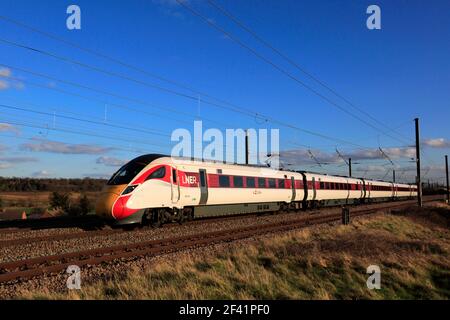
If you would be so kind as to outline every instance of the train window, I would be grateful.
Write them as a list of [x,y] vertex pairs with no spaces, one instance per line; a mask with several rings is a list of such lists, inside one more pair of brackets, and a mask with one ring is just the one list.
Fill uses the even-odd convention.
[[274,179],[268,179],[268,184],[269,188],[276,188],[276,180]]
[[149,175],[146,180],[155,179],[160,179],[164,177],[166,173],[166,170],[164,166],[162,167],[161,167]]
[[265,188],[266,186],[265,182],[265,178],[258,178],[258,187],[261,188]]
[[176,170],[174,169],[172,169],[172,177],[173,183],[177,183],[177,177]]
[[137,161],[130,161],[119,169],[111,178],[107,183],[109,185],[116,185],[127,184],[141,171],[145,168],[148,163],[141,162]]
[[241,176],[234,176],[233,179],[234,183],[234,187],[241,188],[243,187],[243,177]]
[[221,175],[219,177],[219,186],[222,187],[229,187],[230,185],[230,181],[229,176]]
[[246,186],[249,188],[254,188],[255,186],[255,178],[253,177],[246,177]]
[[278,179],[278,188],[280,188],[284,189],[285,187],[285,180],[283,179]]
[[320,182],[320,189],[324,189],[325,185],[324,187],[324,182]]

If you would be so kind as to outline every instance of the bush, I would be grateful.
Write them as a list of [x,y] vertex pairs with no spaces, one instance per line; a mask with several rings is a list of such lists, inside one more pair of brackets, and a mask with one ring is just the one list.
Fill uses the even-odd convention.
[[50,201],[50,207],[53,209],[61,209],[67,212],[68,212],[71,206],[70,195],[70,193],[61,193],[54,191],[50,196],[49,203]]
[[78,204],[80,212],[81,215],[85,215],[89,213],[93,208],[93,207],[90,201],[86,195],[82,195],[79,200],[79,204]]
[[45,213],[45,209],[40,207],[33,207],[30,212],[30,215],[41,215]]
[[81,195],[76,203],[73,203],[70,198],[70,193],[65,193],[53,192],[50,196],[50,207],[54,209],[61,209],[69,215],[72,216],[76,216],[85,215],[89,213],[93,208],[91,202],[86,195]]

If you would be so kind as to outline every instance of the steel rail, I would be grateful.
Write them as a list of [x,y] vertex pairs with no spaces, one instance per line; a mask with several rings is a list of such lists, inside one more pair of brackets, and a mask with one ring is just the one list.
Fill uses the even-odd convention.
[[[190,248],[203,247],[225,242],[229,242],[271,233],[283,232],[317,224],[332,223],[341,220],[341,213],[328,213],[330,214],[304,216],[294,220],[282,221],[260,225],[255,225],[178,237],[148,241],[131,244],[113,246],[68,253],[0,263],[0,284],[18,279],[23,280],[46,274],[64,271],[69,265],[76,265],[80,267],[88,265],[94,265],[119,259],[124,259],[136,257],[160,255]],[[387,205],[379,207],[353,210],[351,214],[351,218],[378,212],[411,206],[411,201]],[[433,199],[427,201],[437,201]]]

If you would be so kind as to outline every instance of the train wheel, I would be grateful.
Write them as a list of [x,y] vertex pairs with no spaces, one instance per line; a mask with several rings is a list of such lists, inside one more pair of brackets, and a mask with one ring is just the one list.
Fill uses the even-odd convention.
[[284,203],[282,204],[281,204],[279,213],[288,213],[289,211],[289,205],[285,203]]
[[153,210],[151,217],[150,223],[152,227],[156,228],[160,227],[164,224],[165,220],[165,210],[163,209],[155,209],[157,210]]
[[177,222],[181,225],[185,222],[186,218],[183,210],[179,210],[175,209],[173,210],[177,210]]

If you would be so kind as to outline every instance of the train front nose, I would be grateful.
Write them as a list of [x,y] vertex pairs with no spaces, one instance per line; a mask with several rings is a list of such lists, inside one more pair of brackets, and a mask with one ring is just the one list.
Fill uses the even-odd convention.
[[97,200],[95,210],[97,215],[104,218],[110,219],[114,218],[112,214],[112,209],[113,205],[123,191],[127,185],[116,185],[112,186],[108,185],[102,190]]

